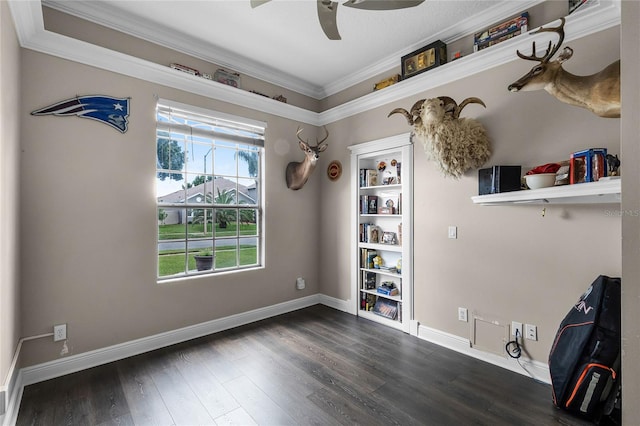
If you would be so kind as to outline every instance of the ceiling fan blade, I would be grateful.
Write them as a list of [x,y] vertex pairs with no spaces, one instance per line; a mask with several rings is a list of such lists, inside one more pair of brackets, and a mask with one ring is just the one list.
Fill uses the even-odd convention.
[[408,8],[417,6],[424,2],[424,0],[349,0],[342,4],[344,6],[365,10],[391,10]]
[[252,8],[254,8],[266,3],[270,1],[271,0],[251,0],[250,3]]
[[317,4],[318,18],[321,26],[326,36],[331,40],[342,40],[337,27],[337,12],[338,2],[323,0],[317,0]]

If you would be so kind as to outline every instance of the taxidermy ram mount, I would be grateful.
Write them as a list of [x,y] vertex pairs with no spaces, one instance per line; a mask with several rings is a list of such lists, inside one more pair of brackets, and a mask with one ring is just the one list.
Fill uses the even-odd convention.
[[526,74],[518,80],[508,86],[510,92],[531,91],[543,89],[554,96],[559,100],[568,104],[585,108],[601,117],[610,118],[620,118],[620,60],[614,62],[596,74],[585,76],[574,75],[562,69],[562,64],[573,56],[573,49],[566,46],[554,61],[550,60],[559,49],[564,39],[564,29],[565,19],[561,17],[561,23],[558,27],[548,28],[542,28],[530,34],[535,34],[543,32],[551,32],[559,34],[559,40],[554,46],[550,40],[545,54],[541,56],[536,56],[535,40],[532,44],[532,55],[524,55],[519,51],[515,52],[521,59],[540,62]]
[[446,176],[458,178],[468,170],[474,168],[480,168],[491,156],[490,141],[482,124],[476,120],[469,118],[458,118],[465,105],[476,103],[486,107],[483,101],[476,97],[466,98],[459,106],[455,100],[447,96],[441,96],[436,98],[418,100],[409,111],[402,108],[397,108],[391,111],[388,116],[398,113],[404,115],[409,125],[413,126],[412,137],[423,143],[425,151],[430,158],[435,161],[442,173]]

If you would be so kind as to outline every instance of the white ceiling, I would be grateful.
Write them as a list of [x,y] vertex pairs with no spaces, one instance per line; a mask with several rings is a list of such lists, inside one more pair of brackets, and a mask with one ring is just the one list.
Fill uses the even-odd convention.
[[370,11],[351,8],[340,5],[337,12],[337,24],[342,40],[329,40],[322,31],[318,20],[315,0],[274,0],[253,9],[249,0],[161,0],[91,0],[87,1],[43,0],[43,4],[126,33],[202,58],[228,68],[287,88],[320,99],[380,73],[388,71],[399,64],[401,56],[438,39],[449,42],[492,24],[542,1],[511,0],[477,1],[449,0],[428,0],[416,7],[389,11]]

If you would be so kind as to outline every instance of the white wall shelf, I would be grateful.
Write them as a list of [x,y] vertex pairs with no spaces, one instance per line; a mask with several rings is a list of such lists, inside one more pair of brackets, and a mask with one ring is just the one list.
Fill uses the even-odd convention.
[[474,204],[489,205],[545,204],[593,204],[620,203],[621,197],[621,179],[609,179],[596,182],[567,185],[531,190],[525,190],[494,194],[481,195],[471,197]]

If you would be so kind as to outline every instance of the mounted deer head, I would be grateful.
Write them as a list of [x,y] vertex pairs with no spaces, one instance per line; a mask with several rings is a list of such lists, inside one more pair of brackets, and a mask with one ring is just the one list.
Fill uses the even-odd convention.
[[565,19],[561,18],[560,26],[552,28],[542,28],[530,34],[536,34],[542,32],[553,32],[559,34],[559,41],[553,46],[551,40],[545,54],[540,57],[536,56],[535,41],[532,47],[533,53],[529,57],[517,51],[517,55],[522,59],[540,62],[520,79],[508,86],[508,90],[512,92],[544,89],[562,102],[588,109],[598,116],[611,118],[620,117],[620,60],[614,62],[598,73],[587,76],[579,76],[571,74],[562,68],[562,64],[572,57],[573,51],[570,47],[565,47],[556,60],[549,61],[559,49],[564,39],[564,27]]
[[316,140],[316,146],[311,146],[308,142],[301,139],[300,135],[304,129],[298,128],[296,135],[299,141],[300,149],[305,153],[305,157],[302,162],[291,162],[287,165],[286,172],[286,181],[288,189],[297,190],[302,188],[315,168],[320,153],[326,150],[329,145],[323,142],[330,136],[325,126],[323,127],[327,135],[320,141]]

